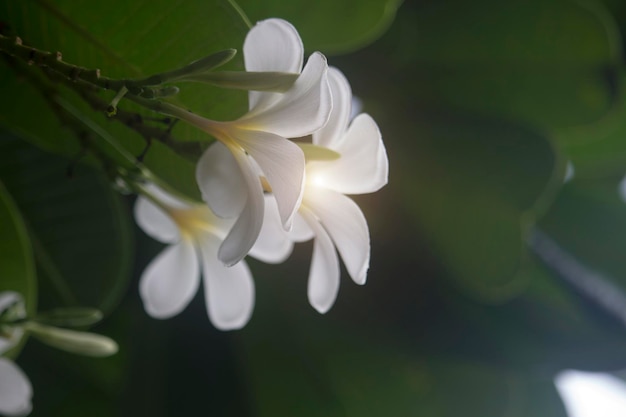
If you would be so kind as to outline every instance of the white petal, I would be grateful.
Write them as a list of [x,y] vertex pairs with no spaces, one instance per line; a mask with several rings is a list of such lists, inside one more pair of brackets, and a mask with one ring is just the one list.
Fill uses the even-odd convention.
[[225,265],[230,266],[234,265],[245,257],[252,247],[257,239],[263,223],[265,203],[261,184],[256,167],[246,153],[243,150],[234,148],[230,149],[238,164],[246,184],[247,192],[247,197],[245,206],[231,229],[219,248],[218,257]]
[[279,216],[275,198],[269,195],[265,195],[265,209],[263,223],[260,233],[256,242],[250,251],[248,255],[267,263],[280,263],[287,259],[293,250],[293,244],[289,236],[283,227]]
[[188,304],[194,296],[198,288],[199,282],[199,261],[192,242],[183,238],[179,243],[169,246],[158,255],[145,269],[140,280],[140,292],[146,312],[153,317],[163,319],[171,317],[181,312]]
[[202,194],[202,198],[216,215],[225,218],[235,217],[242,211],[246,201],[246,184],[237,162],[227,147],[219,142],[215,142],[206,150],[199,160],[196,167],[196,180]]
[[330,190],[318,189],[307,190],[303,204],[314,213],[330,236],[341,256],[347,270],[354,282],[361,285],[365,283],[370,257],[370,245],[369,230],[364,216],[359,207],[350,198]]
[[221,330],[230,330],[242,328],[249,321],[254,305],[254,285],[251,273],[246,263],[242,261],[231,267],[224,266],[217,258],[216,251],[219,241],[213,236],[207,234],[199,237],[204,281],[205,298],[209,317],[214,326]]
[[319,312],[323,314],[327,312],[335,302],[339,288],[340,269],[337,254],[333,243],[323,227],[319,224],[314,215],[304,207],[300,212],[315,234],[314,244],[308,282],[308,298],[311,305]]
[[247,129],[267,131],[288,138],[294,138],[308,135],[325,125],[332,109],[332,100],[327,78],[327,66],[326,59],[321,53],[313,53],[309,59],[301,74],[290,89],[285,93],[277,95],[278,100],[260,103],[251,111],[239,119],[231,123]]
[[362,114],[356,117],[343,137],[333,149],[342,154],[339,159],[331,161],[313,161],[307,165],[307,174],[311,178],[315,178],[323,187],[331,189],[343,194],[358,194],[374,192],[378,190],[388,182],[388,159],[380,132],[374,120],[368,114]]
[[23,416],[29,414],[31,410],[32,387],[27,377],[21,369],[9,359],[5,358],[0,358],[0,414],[8,416]]
[[[297,31],[291,24],[284,20],[274,18],[259,22],[248,32],[243,48],[243,52],[246,71],[270,71],[298,73],[302,70],[304,48],[300,37]],[[278,97],[275,93],[266,93],[250,91],[249,96],[249,109],[254,108],[262,100],[272,101]]]
[[180,235],[178,227],[174,221],[159,207],[147,198],[143,196],[139,196],[136,201],[134,208],[134,215],[137,223],[143,231],[151,237],[163,243],[172,243],[180,240]]
[[288,233],[290,239],[295,242],[304,242],[314,238],[315,234],[306,221],[299,212],[294,216],[293,227]]
[[298,73],[302,70],[304,48],[300,37],[294,26],[282,19],[274,18],[258,22],[248,33],[244,42],[243,51],[246,71],[273,71]]
[[278,206],[279,214],[285,228],[290,230],[293,217],[299,206],[303,195],[305,168],[305,161],[303,152],[297,145],[281,137],[265,132],[242,131],[238,134],[239,144],[243,147],[259,166],[270,185]]
[[331,67],[328,71],[328,80],[332,97],[332,109],[327,125],[312,134],[312,143],[324,147],[333,148],[334,143],[341,138],[347,129],[351,114],[352,94],[350,86],[346,78],[338,69]]

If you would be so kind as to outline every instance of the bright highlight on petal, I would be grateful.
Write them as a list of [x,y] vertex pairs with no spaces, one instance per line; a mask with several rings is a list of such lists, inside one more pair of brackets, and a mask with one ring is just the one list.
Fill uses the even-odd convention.
[[[201,158],[196,171],[197,182],[208,205],[221,217],[238,217],[233,227],[219,249],[218,258],[227,265],[233,265],[240,261],[252,248],[261,230],[264,208],[261,197],[263,190],[259,176],[263,176],[276,200],[283,227],[287,230],[291,229],[293,218],[302,199],[305,173],[305,161],[303,151],[287,139],[308,135],[321,128],[327,123],[332,107],[331,92],[327,77],[328,69],[325,56],[315,52],[302,70],[303,50],[301,39],[292,25],[282,19],[270,19],[258,23],[247,35],[244,46],[244,59],[247,71],[279,71],[299,74],[291,88],[283,93],[267,92],[249,92],[250,111],[238,119],[230,122],[216,122],[193,115],[187,115],[186,120],[213,135],[227,147],[239,168],[240,174],[232,174],[232,160],[220,157],[224,150],[210,147]],[[244,195],[227,195],[241,189],[246,190]]]
[[[305,220],[314,235],[314,248],[309,279],[309,301],[316,310],[324,313],[333,305],[339,286],[339,276],[338,251],[353,282],[363,285],[366,281],[370,257],[370,245],[369,230],[364,215],[358,206],[343,194],[358,194],[376,191],[386,184],[388,179],[388,162],[385,148],[377,125],[369,115],[363,114],[356,116],[350,124],[352,99],[351,90],[348,82],[339,70],[331,68],[328,72],[329,83],[333,100],[333,108],[327,125],[312,134],[313,145],[325,147],[340,155],[337,159],[313,160],[306,162],[306,177],[305,190],[299,213]],[[292,234],[290,238],[296,241]]]
[[344,194],[361,194],[374,192],[386,185],[388,178],[388,161],[385,148],[383,144],[380,132],[374,120],[368,114],[360,114],[353,121],[348,129],[340,140],[335,140],[332,149],[342,155],[337,161],[312,161],[306,172],[311,176],[320,175],[328,179],[323,186]]

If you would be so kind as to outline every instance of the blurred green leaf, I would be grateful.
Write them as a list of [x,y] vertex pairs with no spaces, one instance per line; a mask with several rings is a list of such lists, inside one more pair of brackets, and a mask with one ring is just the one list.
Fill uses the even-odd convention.
[[444,2],[428,1],[412,10],[414,17],[409,26],[396,28],[399,38],[404,39],[399,45],[389,45],[391,61],[406,71],[403,79],[411,93],[425,103],[438,103],[472,110],[480,113],[525,121],[541,127],[550,128],[581,125],[597,121],[613,109],[618,80],[618,69],[621,65],[621,38],[616,24],[600,3],[566,0],[519,0],[500,2],[481,0],[470,2],[459,0]]
[[50,346],[70,353],[87,356],[96,357],[106,357],[115,354],[119,349],[117,343],[108,337],[98,334],[54,327],[32,322],[27,322],[24,327],[33,337]]
[[25,142],[5,134],[0,139],[0,177],[15,199],[20,212],[25,220],[33,246],[39,272],[42,298],[41,303],[44,308],[59,307],[60,303],[69,306],[91,306],[99,308],[107,315],[125,293],[130,278],[133,247],[127,210],[104,176],[85,166],[75,166],[72,179],[65,173],[72,163],[66,159],[44,153]]
[[99,310],[91,308],[82,308],[58,308],[36,314],[36,322],[52,326],[63,327],[77,327],[90,326],[98,322],[102,319],[102,314]]
[[[611,113],[599,121],[590,125],[558,130],[554,134],[556,140],[565,144],[564,151],[573,164],[576,178],[585,179],[595,179],[623,174],[626,163],[626,105],[625,101],[626,93],[622,83],[618,92],[619,96],[616,102],[615,111]],[[621,74],[622,82],[625,74]]]
[[370,43],[378,37],[386,30],[393,20],[402,0],[347,0],[339,1],[327,0],[311,2],[303,1],[291,1],[287,2],[279,0],[260,1],[250,0],[240,0],[239,3],[252,22],[274,17],[282,18],[291,22],[298,30],[308,51],[319,50],[325,53],[334,54],[351,52]]
[[424,115],[424,120],[414,121],[412,131],[417,139],[413,145],[404,148],[404,152],[396,157],[395,179],[402,185],[406,206],[413,211],[417,229],[425,233],[441,263],[455,283],[475,296],[492,301],[501,301],[520,292],[526,284],[524,276],[517,273],[524,254],[523,241],[527,228],[560,183],[558,161],[550,142],[540,133],[511,123],[456,114]]
[[512,415],[530,417],[539,415],[557,417],[566,415],[550,377],[539,377],[463,359],[441,355],[426,355],[405,350],[391,342],[387,334],[382,339],[374,336],[377,331],[366,336],[351,328],[333,328],[326,320],[322,326],[314,321],[298,320],[299,327],[286,328],[281,322],[246,330],[241,344],[256,411],[254,415],[263,416],[284,415],[313,416],[374,416],[389,415],[398,416],[479,417]]
[[22,295],[28,315],[33,315],[37,308],[37,284],[35,272],[35,266],[29,237],[25,225],[18,208],[2,182],[0,178],[0,291],[15,291]]

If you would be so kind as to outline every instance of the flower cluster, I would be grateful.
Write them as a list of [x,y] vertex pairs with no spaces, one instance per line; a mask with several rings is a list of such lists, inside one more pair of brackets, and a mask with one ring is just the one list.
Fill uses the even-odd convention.
[[246,72],[296,73],[295,83],[285,92],[249,91],[249,112],[233,121],[218,122],[190,113],[185,120],[215,137],[217,141],[208,148],[197,163],[196,178],[204,203],[189,202],[153,184],[144,185],[135,207],[136,221],[147,234],[168,245],[145,269],[140,282],[140,292],[147,312],[154,317],[165,318],[178,314],[197,292],[202,272],[208,316],[217,328],[225,330],[242,328],[249,320],[254,304],[254,285],[250,270],[243,259],[247,254],[267,263],[283,262],[291,253],[294,243],[315,239],[309,276],[308,295],[311,306],[323,313],[330,309],[337,296],[340,274],[338,252],[356,284],[365,284],[370,254],[370,241],[367,223],[360,209],[347,195],[375,192],[387,183],[388,171],[387,155],[376,123],[366,114],[351,117],[352,94],[349,83],[338,69],[328,67],[324,56],[316,51],[303,67],[304,49],[296,28],[282,19],[270,19],[258,23],[248,33],[243,47]]

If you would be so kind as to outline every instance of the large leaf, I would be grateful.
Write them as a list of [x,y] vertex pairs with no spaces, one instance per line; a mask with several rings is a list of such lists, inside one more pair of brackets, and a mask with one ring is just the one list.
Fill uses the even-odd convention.
[[[626,288],[626,266],[622,250],[626,242],[626,205],[620,197],[618,187],[620,177],[590,181],[575,181],[564,188],[545,218],[541,221],[540,226],[562,247],[581,263],[624,292]],[[626,314],[621,319],[626,321]]]
[[15,198],[18,209],[25,222],[33,245],[41,280],[42,305],[47,308],[64,305],[82,305],[96,307],[108,312],[116,305],[125,293],[131,270],[132,248],[128,211],[105,177],[91,169],[82,166],[74,167],[73,177],[68,177],[66,172],[72,161],[45,153],[24,142],[4,133],[0,142],[0,177]]
[[241,0],[240,4],[253,22],[271,17],[280,17],[293,23],[299,31],[304,42],[305,48],[310,51],[319,50],[325,53],[344,53],[361,47],[377,38],[391,23],[402,0],[374,0],[362,1],[358,0],[302,2],[273,0],[267,1]]
[[402,183],[405,202],[413,213],[418,229],[425,233],[440,261],[454,282],[475,295],[494,301],[506,299],[523,289],[526,280],[516,272],[524,255],[523,240],[528,226],[532,224],[537,213],[545,203],[544,199],[559,185],[560,170],[553,150],[546,137],[535,131],[511,123],[460,115],[424,116],[424,121],[415,121],[411,130],[417,138],[414,145],[397,145],[404,151],[396,156],[395,178]]
[[427,1],[406,10],[410,15],[400,15],[399,23],[386,41],[389,52],[378,58],[383,64],[395,66],[399,72],[397,80],[405,85],[406,93],[412,94],[424,103],[436,102],[492,115],[526,121],[538,126],[549,128],[580,125],[596,121],[611,111],[616,92],[614,86],[621,81],[617,76],[621,61],[621,39],[616,24],[600,3],[565,0],[546,1],[538,0],[518,0],[502,2],[483,0],[469,2],[457,0],[445,2]]
[[241,343],[257,416],[289,415],[308,416],[413,416],[417,415],[447,417],[460,416],[477,417],[509,415],[528,416],[544,415],[554,417],[566,415],[549,377],[540,377],[483,364],[479,362],[441,355],[434,356],[406,350],[390,342],[389,335],[380,335],[376,329],[366,336],[351,328],[334,328],[327,322],[322,326],[312,321],[291,318],[290,322],[299,327],[287,327],[284,321],[276,322],[277,316],[268,325],[245,331]]
[[[565,144],[564,149],[573,165],[576,178],[595,179],[622,174],[626,163],[626,111],[625,92],[623,86],[618,91],[619,96],[616,102],[615,111],[596,123],[575,128],[561,129],[555,132],[555,136],[558,141]],[[624,80],[623,72],[620,76],[622,81]]]
[[20,293],[24,299],[28,314],[32,315],[36,310],[37,298],[37,286],[34,261],[30,241],[22,218],[18,208],[2,182],[0,182],[0,280],[0,291],[14,291]]

